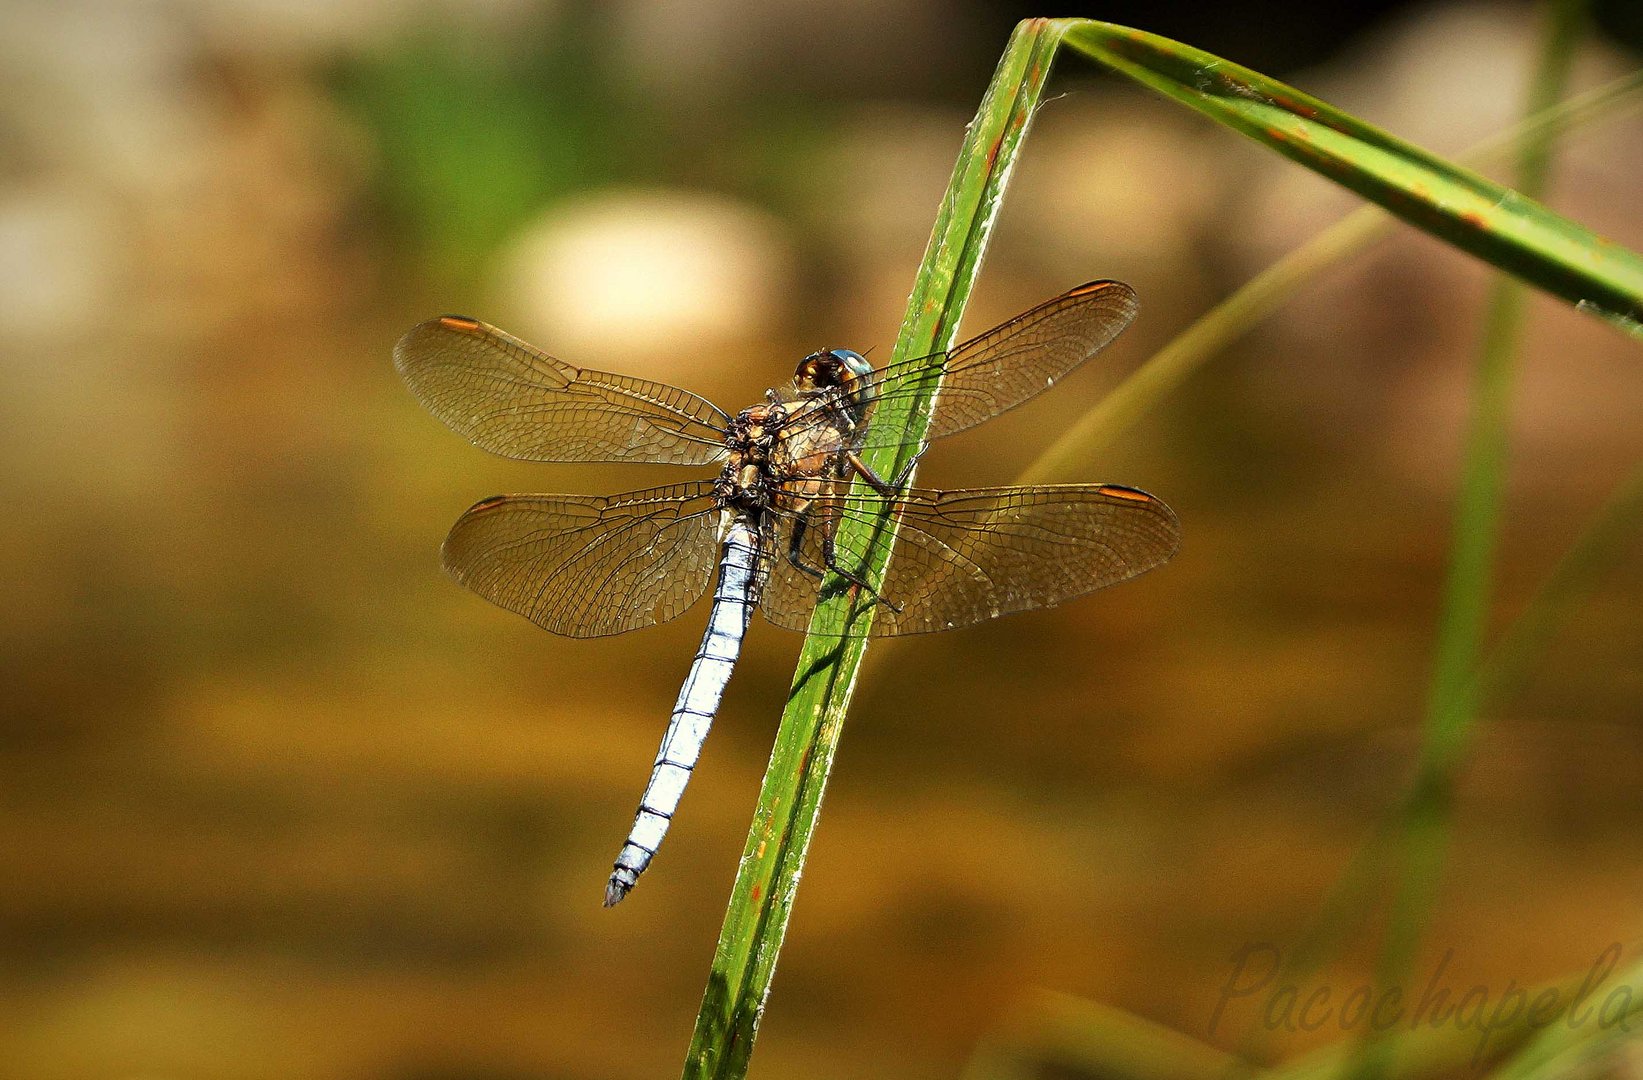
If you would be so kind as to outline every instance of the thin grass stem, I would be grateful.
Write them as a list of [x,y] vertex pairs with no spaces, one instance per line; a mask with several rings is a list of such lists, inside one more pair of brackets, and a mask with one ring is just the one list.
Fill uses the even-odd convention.
[[[1432,683],[1429,690],[1422,746],[1398,841],[1401,868],[1376,977],[1381,989],[1403,986],[1434,908],[1448,845],[1455,786],[1476,725],[1480,699],[1477,673],[1482,656],[1505,480],[1510,404],[1525,298],[1523,285],[1503,275],[1492,288],[1476,376],[1474,403],[1465,443],[1463,472],[1453,531],[1451,560],[1443,594]],[[1557,0],[1550,6],[1541,55],[1530,87],[1528,111],[1531,115],[1550,107],[1564,91],[1586,15],[1584,0]],[[1518,166],[1520,188],[1533,197],[1545,187],[1557,129],[1546,129],[1525,143]],[[1364,1080],[1383,1077],[1391,1064],[1385,1041],[1365,1041],[1353,1073]]]

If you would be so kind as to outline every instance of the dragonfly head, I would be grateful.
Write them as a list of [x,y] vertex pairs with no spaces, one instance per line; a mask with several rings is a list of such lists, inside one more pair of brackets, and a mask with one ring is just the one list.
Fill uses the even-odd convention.
[[832,388],[839,388],[852,397],[858,381],[873,370],[869,361],[859,353],[844,349],[829,349],[810,354],[799,364],[794,377],[794,388],[802,395]]

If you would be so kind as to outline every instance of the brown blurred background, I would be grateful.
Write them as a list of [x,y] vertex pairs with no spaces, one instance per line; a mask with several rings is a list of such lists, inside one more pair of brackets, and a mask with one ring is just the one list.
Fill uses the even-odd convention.
[[[388,350],[411,323],[445,310],[477,314],[578,363],[660,378],[742,406],[818,345],[888,348],[959,139],[1014,19],[1056,11],[910,0],[868,3],[106,2],[0,5],[0,487],[7,586],[0,627],[0,1076],[438,1080],[672,1075],[681,1061],[799,639],[758,623],[672,837],[633,899],[609,913],[598,902],[705,615],[611,641],[560,641],[460,590],[438,572],[438,542],[461,509],[494,491],[618,491],[680,476],[669,469],[516,465],[478,453],[426,415],[395,378]],[[1186,547],[1164,571],[1063,608],[871,653],[754,1058],[758,1076],[948,1077],[1033,987],[1082,994],[1229,1046],[1250,1014],[1206,1031],[1234,952],[1251,940],[1290,946],[1409,772],[1426,680],[1485,271],[1408,230],[1324,278],[1075,477],[1145,486],[1180,512]],[[965,327],[973,332],[1087,278],[1121,277],[1141,292],[1142,318],[1098,364],[1032,406],[929,453],[921,478],[934,486],[1008,482],[1078,414],[1205,308],[1353,204],[1352,198],[1191,115],[1067,59],[1028,147]],[[1449,948],[1454,986],[1534,982],[1586,967],[1612,941],[1636,961],[1643,881],[1643,553],[1634,545],[1479,738],[1422,974]],[[1323,14],[1270,4],[1114,4],[1089,13],[1167,33],[1280,76],[1439,152],[1455,152],[1513,120],[1536,40],[1533,9],[1510,3],[1346,4]],[[1535,300],[1517,399],[1497,624],[1512,615],[1643,451],[1643,366],[1635,343],[1550,301]],[[1551,203],[1620,243],[1642,248],[1643,121],[1633,116],[1568,139]],[[1583,87],[1637,66],[1643,17],[1608,3],[1578,65]],[[1365,977],[1369,937],[1331,969],[1343,984]]]

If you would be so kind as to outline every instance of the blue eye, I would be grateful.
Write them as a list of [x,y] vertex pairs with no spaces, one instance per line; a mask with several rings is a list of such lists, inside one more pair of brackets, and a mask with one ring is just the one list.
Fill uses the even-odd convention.
[[855,351],[844,349],[833,349],[831,354],[844,365],[855,376],[859,377],[870,373],[873,369],[869,361],[863,356]]

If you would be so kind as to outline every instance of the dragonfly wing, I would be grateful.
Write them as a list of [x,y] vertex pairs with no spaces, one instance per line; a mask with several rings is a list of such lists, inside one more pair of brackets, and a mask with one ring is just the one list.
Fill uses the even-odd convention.
[[[1133,288],[1118,281],[1098,281],[1082,285],[951,349],[943,358],[923,357],[896,362],[863,377],[852,392],[872,402],[873,417],[883,416],[889,405],[926,392],[940,376],[939,396],[935,400],[927,438],[934,439],[969,429],[1038,395],[1102,350],[1131,322],[1139,306]],[[901,444],[908,440],[904,431],[870,422],[860,442],[863,448]],[[796,411],[783,431],[797,434],[811,424],[826,422],[819,407]]]
[[[899,610],[880,605],[871,632],[876,636],[915,634],[965,626],[1008,613],[1045,608],[1132,578],[1167,561],[1179,547],[1179,523],[1167,504],[1143,491],[1111,485],[1049,485],[945,491],[910,490],[891,500],[900,516],[899,538],[880,594]],[[770,622],[803,630],[818,594],[818,581],[786,562],[784,546],[772,554],[770,576],[760,603]],[[820,567],[825,525],[852,519],[874,521],[885,499],[845,494],[830,497],[814,511],[815,528],[806,527],[800,561]],[[866,564],[865,551],[847,549],[840,541],[834,561],[853,573]]]
[[[1107,346],[1131,323],[1139,307],[1133,288],[1118,281],[1099,281],[1080,286],[952,349],[944,366],[942,388],[928,437],[937,438],[973,427],[1038,395]],[[891,380],[887,379],[880,396],[892,393]]]
[[673,386],[620,375],[576,368],[480,321],[447,315],[415,326],[394,349],[395,365],[418,399],[437,417],[481,448],[514,459],[573,462],[602,461],[705,464],[721,456],[727,415],[705,399]]
[[605,636],[672,620],[704,594],[717,560],[718,516],[710,482],[666,486],[606,497],[563,495],[506,495],[484,500],[463,513],[446,540],[441,554],[446,570],[460,583],[499,606],[522,615],[553,633],[582,638]]

